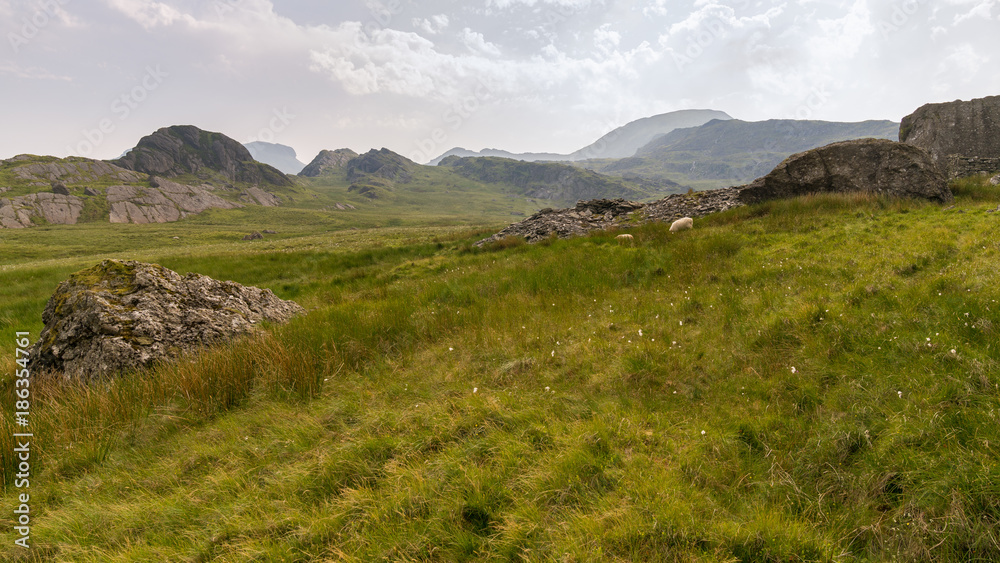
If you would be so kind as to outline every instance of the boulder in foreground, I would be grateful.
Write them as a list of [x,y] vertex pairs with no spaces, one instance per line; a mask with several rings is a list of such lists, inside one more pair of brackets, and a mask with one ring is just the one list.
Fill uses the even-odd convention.
[[59,286],[43,312],[44,328],[30,355],[33,371],[60,371],[65,379],[85,382],[139,368],[148,367],[160,360],[170,359],[199,347],[214,344],[251,331],[261,321],[282,323],[305,311],[296,303],[279,299],[270,290],[244,286],[230,281],[221,282],[200,274],[180,275],[159,265],[130,261],[106,260],[101,264],[74,274]]
[[791,156],[776,167],[772,172],[741,189],[739,200],[748,204],[821,192],[864,192],[891,197],[902,197],[926,199],[943,203],[951,202],[953,197],[944,174],[927,151],[914,146],[882,139],[863,139],[836,143]]

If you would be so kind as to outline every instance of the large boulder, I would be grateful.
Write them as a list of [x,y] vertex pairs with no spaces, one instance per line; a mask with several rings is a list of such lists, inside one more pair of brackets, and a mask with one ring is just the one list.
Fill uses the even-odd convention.
[[776,167],[772,172],[741,189],[739,197],[741,202],[748,204],[821,192],[865,192],[892,197],[922,198],[944,203],[952,201],[953,197],[944,174],[926,151],[914,146],[882,139],[862,139],[837,143],[791,156]]
[[128,261],[106,260],[98,265],[74,274],[59,286],[43,312],[44,329],[29,353],[35,372],[56,371],[67,380],[88,381],[150,366],[156,362],[251,331],[260,321],[285,322],[304,310],[298,304],[277,298],[270,290],[244,286],[230,281],[223,282],[198,274],[180,275],[159,265]]
[[899,141],[923,148],[932,154],[936,160],[952,155],[989,158],[1000,158],[1000,95],[967,101],[957,101],[945,103],[926,104],[901,121]]

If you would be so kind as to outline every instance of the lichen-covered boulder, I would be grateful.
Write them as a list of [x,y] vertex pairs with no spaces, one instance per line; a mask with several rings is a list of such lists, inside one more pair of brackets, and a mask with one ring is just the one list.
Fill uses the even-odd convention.
[[198,274],[180,275],[159,265],[131,261],[105,260],[101,264],[74,274],[59,286],[42,313],[45,327],[30,352],[33,371],[56,372],[67,380],[88,381],[150,366],[157,361],[174,358],[185,352],[223,341],[251,331],[262,321],[282,323],[305,311],[296,303],[279,299],[270,290],[244,286],[230,281],[220,281]]
[[742,203],[749,204],[815,193],[836,192],[864,192],[891,197],[926,199],[943,203],[951,202],[953,197],[944,174],[927,151],[912,145],[881,139],[861,139],[836,143],[790,156],[767,175],[740,189],[739,199]]

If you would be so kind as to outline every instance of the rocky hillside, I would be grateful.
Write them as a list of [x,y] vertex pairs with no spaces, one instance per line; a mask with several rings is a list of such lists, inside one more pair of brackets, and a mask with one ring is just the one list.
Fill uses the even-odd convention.
[[142,138],[137,145],[123,157],[111,162],[119,167],[149,174],[171,178],[188,175],[193,175],[202,180],[211,182],[218,179],[231,183],[239,183],[255,185],[264,184],[279,186],[291,186],[291,180],[280,171],[268,165],[257,162],[243,145],[223,134],[205,131],[193,126],[174,126],[159,129],[152,134]]
[[308,177],[319,177],[328,174],[338,172],[344,169],[350,160],[359,156],[357,153],[350,149],[339,149],[333,151],[327,150],[323,150],[307,165],[298,173],[299,176]]
[[247,149],[253,158],[259,162],[269,165],[288,175],[294,175],[299,173],[306,165],[298,160],[296,152],[294,148],[284,145],[259,141],[244,144]]
[[589,161],[582,164],[603,173],[616,175],[631,174],[653,178],[667,178],[680,183],[706,189],[745,183],[765,174],[790,155],[836,142],[869,137],[895,140],[898,124],[890,121],[871,121],[855,123],[791,120],[771,120],[759,122],[748,122],[740,120],[715,120],[699,127],[678,129],[651,142],[637,151],[634,157],[613,161]]
[[176,221],[209,209],[233,209],[248,205],[277,206],[281,201],[277,196],[255,185],[243,188],[205,184],[190,185],[121,168],[113,164],[76,157],[64,159],[26,155],[20,155],[0,162],[0,228],[26,228],[38,225],[71,225],[83,222],[138,223],[159,223]]

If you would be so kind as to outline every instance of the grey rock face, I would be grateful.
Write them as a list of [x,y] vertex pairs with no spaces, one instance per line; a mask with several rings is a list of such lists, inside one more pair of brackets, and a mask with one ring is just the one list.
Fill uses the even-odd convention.
[[1000,157],[994,158],[954,155],[950,155],[940,160],[939,159],[938,164],[947,170],[949,179],[953,179],[979,175],[983,175],[990,176],[997,172],[1000,172]]
[[863,139],[836,143],[791,156],[776,167],[772,172],[741,190],[739,197],[741,202],[748,204],[821,192],[866,192],[893,197],[923,198],[944,203],[952,201],[953,197],[944,174],[926,151],[915,146],[881,139]]
[[128,261],[106,260],[100,264],[75,274],[59,286],[43,312],[44,329],[30,351],[31,366],[35,372],[57,371],[65,380],[88,381],[150,366],[157,361],[170,359],[203,346],[211,345],[251,331],[261,321],[282,323],[305,311],[297,304],[277,298],[270,290],[244,286],[231,282],[221,282],[199,274],[180,275],[159,265]]
[[1000,157],[1000,95],[966,101],[957,101],[946,103],[926,104],[902,120],[899,137],[900,141],[923,148],[932,154],[935,160],[954,155],[985,157]]
[[152,188],[137,186],[111,186],[105,191],[110,208],[110,223],[135,223],[140,224],[172,222],[193,214],[200,213],[210,208],[227,209],[242,207],[241,205],[226,200],[211,193],[204,188],[180,184],[159,178],[153,178],[152,183],[158,187]]
[[990,185],[996,186],[1000,185],[1000,175],[997,175],[990,179]]
[[52,182],[52,192],[59,195],[65,195],[67,196],[71,194],[67,186],[61,182]]
[[282,201],[276,195],[269,193],[258,187],[250,187],[241,196],[242,200],[250,204],[258,204],[265,207],[279,207]]
[[101,192],[93,188],[87,187],[84,191],[84,195],[89,196],[100,196]]
[[[119,181],[123,183],[139,182],[144,179],[144,175],[112,165],[106,162],[86,159],[66,159],[56,162],[34,162],[13,168],[13,172],[18,179],[29,181],[40,181],[59,182],[72,184],[105,180]],[[27,155],[20,155],[4,162],[18,162],[32,159]]]
[[33,226],[32,217],[40,217],[50,224],[76,224],[83,207],[83,200],[75,196],[70,196],[46,192],[9,198],[0,198],[0,228],[24,228]]

